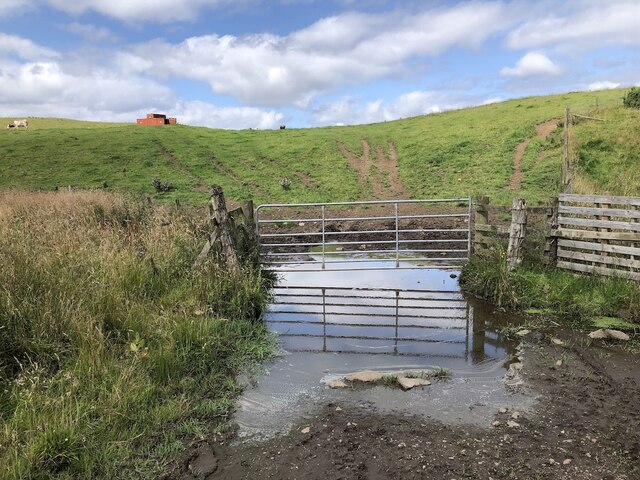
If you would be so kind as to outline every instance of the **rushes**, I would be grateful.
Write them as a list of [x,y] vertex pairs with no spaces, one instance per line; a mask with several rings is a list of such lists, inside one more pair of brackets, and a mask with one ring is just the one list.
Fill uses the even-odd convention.
[[161,473],[180,438],[211,428],[211,419],[224,416],[238,388],[233,379],[238,368],[269,356],[273,343],[259,319],[267,299],[266,282],[259,271],[248,265],[241,280],[233,281],[214,253],[197,273],[188,268],[206,236],[206,218],[192,210],[152,207],[140,199],[97,191],[70,193],[0,193],[0,464],[7,466],[7,478],[124,478],[129,476],[154,478]]

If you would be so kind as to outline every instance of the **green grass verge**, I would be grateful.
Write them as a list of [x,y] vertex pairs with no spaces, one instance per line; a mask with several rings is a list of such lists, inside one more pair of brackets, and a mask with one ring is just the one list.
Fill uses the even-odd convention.
[[513,272],[508,272],[506,266],[506,255],[504,249],[499,248],[490,253],[480,256],[474,256],[463,268],[460,281],[464,291],[480,296],[505,309],[529,311],[551,317],[569,326],[577,327],[590,325],[594,318],[606,316],[619,318],[629,322],[640,323],[640,283],[627,280],[595,276],[577,275],[549,267],[544,267],[540,260],[526,262]]
[[[525,197],[531,205],[543,203],[557,191],[561,160],[560,129],[547,140],[536,140],[535,124],[562,117],[566,104],[576,113],[593,113],[597,100],[602,109],[598,114],[610,117],[612,122],[593,124],[585,122],[575,127],[581,146],[581,164],[597,184],[603,183],[612,194],[640,189],[640,179],[626,175],[628,165],[637,160],[637,135],[629,135],[637,130],[638,116],[621,107],[622,89],[527,98],[372,125],[267,131],[226,131],[180,125],[158,128],[49,119],[30,119],[30,130],[0,129],[0,189],[19,188],[50,190],[72,186],[156,194],[151,182],[154,177],[177,186],[173,192],[157,194],[157,198],[169,200],[179,199],[195,203],[207,201],[206,185],[220,184],[230,200],[254,199],[258,202],[313,202],[367,200],[374,196],[371,181],[386,185],[387,178],[361,182],[338,148],[339,142],[356,155],[362,155],[362,140],[367,140],[374,158],[378,149],[389,155],[389,144],[394,144],[398,157],[399,178],[411,198],[462,197],[478,194],[489,194],[495,204],[509,204],[514,195]],[[532,139],[522,161],[523,179],[521,191],[512,191],[507,188],[514,166],[513,159],[516,146],[525,139]],[[292,182],[286,190],[279,183],[284,176]]]
[[273,350],[273,340],[259,318],[266,304],[268,282],[248,263],[241,278],[232,277],[214,252],[199,271],[191,271],[190,264],[207,236],[207,216],[195,210],[153,206],[129,197],[97,192],[44,194],[14,192],[0,195],[0,399],[0,462],[3,479],[157,478],[173,466],[188,442],[204,438],[226,418],[240,389],[234,378],[241,369],[267,358]]

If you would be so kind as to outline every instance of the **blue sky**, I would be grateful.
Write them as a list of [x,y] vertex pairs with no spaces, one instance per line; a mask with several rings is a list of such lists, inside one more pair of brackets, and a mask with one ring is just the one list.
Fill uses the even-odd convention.
[[221,128],[276,128],[282,123],[295,127],[365,123],[389,120],[523,96],[637,85],[640,81],[640,0],[496,1],[271,0],[0,0],[0,116],[52,116],[109,121],[130,121],[153,110],[176,116],[181,123]]

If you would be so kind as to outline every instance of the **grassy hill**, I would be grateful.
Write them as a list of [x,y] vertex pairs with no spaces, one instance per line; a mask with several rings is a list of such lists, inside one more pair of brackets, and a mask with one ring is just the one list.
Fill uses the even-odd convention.
[[[67,185],[156,194],[151,182],[155,178],[173,183],[175,190],[157,196],[170,200],[176,198],[192,202],[205,201],[209,184],[220,183],[230,198],[236,200],[252,198],[258,202],[344,201],[396,197],[428,198],[488,194],[497,202],[509,202],[514,195],[524,196],[531,203],[541,203],[557,191],[561,154],[561,129],[556,130],[545,140],[536,137],[536,125],[562,116],[566,104],[576,113],[594,114],[597,98],[598,114],[611,122],[584,122],[575,126],[575,149],[583,174],[580,188],[603,189],[612,193],[635,193],[640,185],[638,173],[628,176],[629,167],[638,164],[637,134],[640,119],[637,112],[621,108],[622,89],[528,98],[372,125],[269,131],[248,130],[229,131],[179,125],[174,127],[141,127],[131,124],[108,124],[52,119],[30,119],[30,130],[0,130],[0,189],[21,188],[50,190]],[[522,176],[519,188],[509,188],[517,146],[530,139],[524,150],[520,166]],[[290,189],[283,188],[279,182],[284,176],[291,182]]]

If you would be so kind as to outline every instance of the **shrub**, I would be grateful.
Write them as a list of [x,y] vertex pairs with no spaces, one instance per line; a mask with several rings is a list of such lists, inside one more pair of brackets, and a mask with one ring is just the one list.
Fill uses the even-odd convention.
[[640,88],[634,87],[628,91],[623,100],[624,106],[630,108],[640,108]]
[[175,188],[172,183],[168,182],[163,182],[159,179],[155,177],[152,181],[152,183],[157,192],[161,193],[164,192],[168,192],[174,189]]

